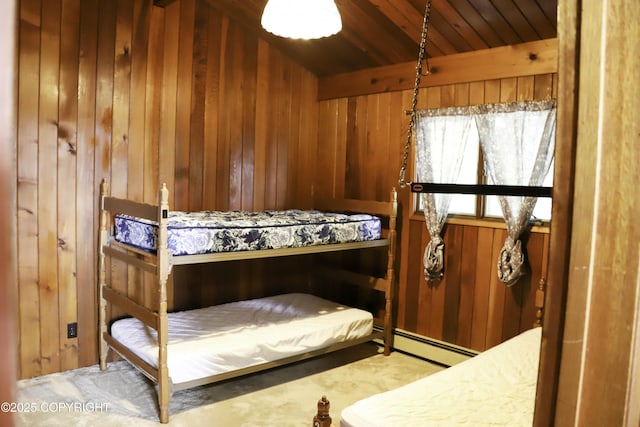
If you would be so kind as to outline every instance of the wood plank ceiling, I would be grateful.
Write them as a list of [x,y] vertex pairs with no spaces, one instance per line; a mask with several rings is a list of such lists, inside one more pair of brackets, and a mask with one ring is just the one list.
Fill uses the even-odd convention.
[[[412,61],[417,59],[426,0],[335,0],[343,20],[343,30],[336,35],[322,39],[306,41],[283,39],[261,29],[260,21],[266,0],[207,0],[211,6],[217,8],[234,20],[244,23],[248,31],[256,31],[271,44],[276,46],[319,77],[369,68]],[[432,0],[427,49],[427,56],[433,57],[545,39],[556,38],[557,0]],[[156,4],[164,5],[175,0],[156,0]]]

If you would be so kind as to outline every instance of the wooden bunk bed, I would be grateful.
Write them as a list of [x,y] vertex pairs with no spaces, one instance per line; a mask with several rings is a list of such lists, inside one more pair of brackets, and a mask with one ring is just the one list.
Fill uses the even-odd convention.
[[[388,202],[354,200],[350,199],[317,201],[315,208],[321,212],[336,216],[351,213],[359,217],[371,215],[379,221],[379,234],[372,239],[265,249],[186,254],[176,255],[179,251],[169,247],[172,213],[169,208],[169,192],[164,184],[160,190],[158,205],[152,205],[109,196],[108,185],[104,180],[101,184],[99,246],[99,348],[101,369],[106,369],[108,350],[112,349],[158,385],[159,419],[166,424],[169,419],[169,400],[172,392],[235,377],[294,362],[376,339],[383,341],[385,355],[390,353],[392,333],[392,299],[394,292],[394,258],[396,243],[397,197],[394,189]],[[384,293],[384,313],[380,318],[382,324],[374,328],[372,314],[366,312],[370,326],[357,330],[352,324],[337,326],[336,335],[327,340],[315,342],[308,348],[295,348],[262,358],[255,355],[263,350],[254,349],[248,359],[220,369],[214,367],[202,374],[183,375],[179,383],[172,379],[171,358],[173,347],[183,358],[172,365],[184,364],[191,345],[201,337],[208,349],[226,347],[225,339],[225,328],[215,329],[220,319],[244,316],[238,310],[248,311],[268,305],[266,312],[278,311],[276,320],[268,318],[269,326],[281,322],[283,313],[294,313],[292,322],[304,321],[303,330],[326,324],[332,316],[346,316],[346,312],[362,315],[363,310],[345,306],[304,293],[283,295],[210,307],[214,315],[205,314],[209,323],[213,322],[214,331],[201,332],[198,325],[176,339],[171,337],[178,325],[193,317],[202,324],[201,309],[174,313],[168,313],[167,282],[174,266],[179,265],[357,250],[368,248],[386,249],[386,264],[382,278],[336,268],[325,272],[334,282],[351,284]],[[137,302],[108,284],[107,261],[122,262],[131,267],[154,274],[157,299],[148,307]],[[134,245],[117,235],[116,219],[133,221],[153,230],[155,243],[151,248]],[[110,323],[107,318],[107,303],[126,313],[126,318]],[[257,328],[261,325],[251,324],[252,339],[269,333]],[[247,350],[227,349],[228,353],[238,354]],[[229,333],[230,341],[245,341]],[[278,347],[278,343],[268,342],[264,347]],[[225,355],[216,353],[213,360],[221,360]],[[304,301],[304,308],[296,308],[297,301]],[[128,324],[120,329],[115,328],[122,322]],[[187,341],[187,346],[179,347],[182,341]],[[136,335],[136,339],[128,340],[129,335]],[[312,319],[300,317],[310,314]],[[294,329],[301,330],[300,322]]]

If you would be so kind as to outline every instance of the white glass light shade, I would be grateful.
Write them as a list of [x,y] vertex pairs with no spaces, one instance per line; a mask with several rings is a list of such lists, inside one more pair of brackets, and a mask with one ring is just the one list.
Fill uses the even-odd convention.
[[268,0],[262,15],[261,23],[264,29],[278,36],[297,39],[314,39],[329,36],[335,34],[341,30],[342,26],[341,18],[336,5],[333,0]]

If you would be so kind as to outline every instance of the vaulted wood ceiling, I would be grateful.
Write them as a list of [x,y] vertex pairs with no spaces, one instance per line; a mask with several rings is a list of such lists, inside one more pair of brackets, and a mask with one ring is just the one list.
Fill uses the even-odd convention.
[[[342,32],[328,38],[306,41],[284,39],[270,34],[261,28],[260,21],[266,0],[208,0],[211,6],[219,9],[232,19],[244,23],[249,31],[255,31],[318,76],[324,76],[416,60],[418,53],[426,0],[335,0],[343,20]],[[432,0],[427,48],[427,56],[434,57],[552,38],[556,37],[557,0]],[[157,3],[168,3],[172,0],[156,0]]]

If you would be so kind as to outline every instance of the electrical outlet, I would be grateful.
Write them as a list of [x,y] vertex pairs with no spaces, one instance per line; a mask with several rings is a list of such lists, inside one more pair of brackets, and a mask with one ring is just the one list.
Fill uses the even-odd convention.
[[67,326],[67,336],[69,339],[78,337],[77,336],[77,322],[72,322],[74,323],[68,323]]

